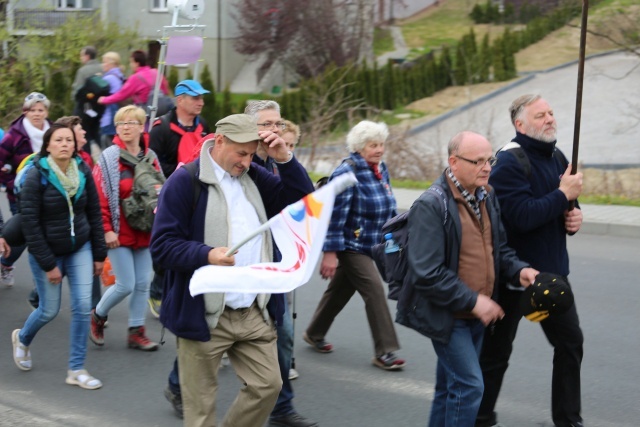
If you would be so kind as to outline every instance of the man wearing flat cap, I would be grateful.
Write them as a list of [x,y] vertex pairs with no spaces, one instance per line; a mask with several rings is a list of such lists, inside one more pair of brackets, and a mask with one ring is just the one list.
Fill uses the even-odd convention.
[[[284,140],[270,130],[259,131],[255,119],[246,114],[235,114],[216,122],[216,137],[203,143],[194,176],[188,168],[178,168],[166,182],[160,195],[150,248],[154,261],[166,268],[164,297],[160,320],[178,339],[178,356],[185,426],[216,426],[215,402],[217,387],[217,373],[223,353],[227,352],[236,373],[244,385],[222,421],[222,426],[259,426],[265,423],[276,401],[282,383],[277,358],[275,327],[267,310],[270,294],[226,293],[210,293],[192,297],[189,291],[189,282],[194,270],[207,265],[242,266],[271,261],[273,248],[270,232],[259,235],[230,256],[225,255],[229,248],[287,206],[314,190],[305,170],[286,147]],[[251,162],[259,143],[278,164],[280,175],[276,176]]]
[[[186,164],[198,158],[202,138],[207,136],[210,132],[209,126],[200,115],[205,104],[203,96],[209,93],[197,80],[187,79],[179,82],[175,88],[175,106],[168,113],[157,118],[154,122],[150,134],[150,147],[157,156],[164,175],[168,178],[176,169],[180,163]],[[163,292],[164,268],[154,263],[154,276],[150,286],[149,305],[151,313],[158,319],[161,310],[161,305]],[[176,360],[168,379],[168,384],[164,394],[172,404],[178,416],[182,417],[182,405],[178,369]]]

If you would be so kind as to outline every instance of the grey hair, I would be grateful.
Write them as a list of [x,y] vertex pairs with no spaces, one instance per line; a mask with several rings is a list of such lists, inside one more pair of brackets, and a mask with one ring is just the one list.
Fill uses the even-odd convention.
[[346,138],[346,143],[347,149],[351,152],[360,152],[365,147],[366,143],[370,141],[385,142],[389,135],[389,131],[387,125],[383,122],[378,122],[378,123],[366,120],[363,120],[354,126],[349,132]]
[[538,94],[527,94],[519,97],[514,100],[510,106],[509,111],[512,123],[515,127],[515,121],[521,118],[525,107],[533,103],[542,98],[542,96]]
[[257,122],[259,112],[263,110],[267,110],[271,109],[277,111],[280,115],[280,105],[276,101],[270,100],[256,100],[254,101],[248,101],[244,113],[249,115],[253,117]]
[[50,101],[44,94],[37,92],[31,92],[25,99],[23,105],[23,111],[28,111],[32,108],[38,103],[42,103],[44,107],[48,110],[50,106]]

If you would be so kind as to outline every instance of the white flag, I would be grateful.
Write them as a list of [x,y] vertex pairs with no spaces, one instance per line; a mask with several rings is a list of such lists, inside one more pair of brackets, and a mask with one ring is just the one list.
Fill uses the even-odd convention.
[[240,267],[218,266],[204,266],[195,271],[190,282],[190,292],[192,296],[204,293],[218,292],[265,293],[283,293],[288,292],[308,282],[312,275],[320,255],[331,217],[336,196],[350,186],[354,185],[358,182],[354,174],[350,172],[339,176],[326,185],[295,203],[288,206],[244,239],[235,247],[230,250],[231,253],[258,234],[265,231],[269,227],[282,256],[281,262],[269,262]]

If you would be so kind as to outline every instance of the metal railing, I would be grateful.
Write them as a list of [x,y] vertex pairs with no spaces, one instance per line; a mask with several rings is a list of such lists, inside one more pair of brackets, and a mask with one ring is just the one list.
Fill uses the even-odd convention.
[[[44,35],[51,34],[55,29],[68,21],[95,16],[96,9],[46,9],[42,8],[24,9],[15,9],[9,6],[6,11],[7,27],[11,35],[20,35],[33,34]],[[100,19],[97,17],[96,22]]]

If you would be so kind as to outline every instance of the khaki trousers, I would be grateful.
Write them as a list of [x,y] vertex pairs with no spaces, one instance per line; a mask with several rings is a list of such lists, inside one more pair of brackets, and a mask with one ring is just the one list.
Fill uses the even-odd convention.
[[216,427],[216,411],[217,375],[223,353],[227,351],[229,358],[238,377],[243,384],[235,400],[222,421],[222,427],[247,427],[262,426],[268,418],[276,402],[282,383],[277,357],[276,334],[274,326],[266,323],[255,302],[250,308],[234,310],[226,308],[220,318],[217,327],[211,330],[211,340],[207,342],[196,341],[178,338],[178,358],[184,413],[184,427]]
[[384,288],[378,272],[373,261],[369,256],[353,252],[338,252],[339,263],[336,273],[322,297],[306,332],[310,339],[314,341],[323,340],[335,318],[347,304],[356,291],[360,294],[364,301],[368,321],[374,343],[374,351],[376,356],[398,350],[399,344],[387,303]]

